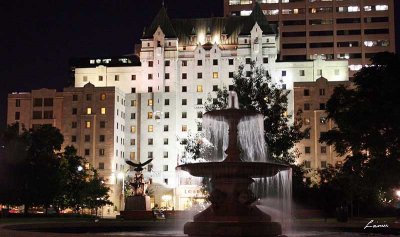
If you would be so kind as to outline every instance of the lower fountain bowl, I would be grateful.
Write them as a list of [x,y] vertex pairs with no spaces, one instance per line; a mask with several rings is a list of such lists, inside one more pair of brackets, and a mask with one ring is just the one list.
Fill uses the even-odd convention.
[[274,222],[187,222],[184,227],[184,233],[191,237],[203,237],[207,236],[218,237],[273,237],[281,236],[282,232],[280,223]]
[[270,177],[275,176],[278,172],[289,169],[289,167],[285,165],[273,163],[263,162],[243,162],[214,162],[194,163],[181,165],[176,168],[179,170],[183,170],[189,172],[191,175],[199,177],[244,177],[255,178]]

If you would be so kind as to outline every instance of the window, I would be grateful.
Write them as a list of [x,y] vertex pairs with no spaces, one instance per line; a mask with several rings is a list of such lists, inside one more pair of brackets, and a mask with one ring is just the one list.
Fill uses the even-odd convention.
[[101,114],[104,115],[106,114],[106,108],[102,107],[101,110]]
[[153,61],[148,61],[148,67],[153,67]]
[[85,149],[84,151],[84,155],[87,156],[91,155],[90,154],[90,149]]
[[35,98],[34,101],[33,106],[36,107],[40,107],[44,104],[42,104],[43,102],[42,98]]
[[153,92],[153,88],[152,87],[148,87],[148,92],[151,93]]
[[168,138],[164,138],[163,140],[163,144],[166,145],[168,145]]
[[77,113],[77,108],[72,108],[72,115],[76,115]]
[[131,106],[134,107],[136,106],[136,100],[131,100]]
[[136,131],[136,127],[135,126],[131,126],[131,130],[130,128],[131,132],[131,133],[135,133]]
[[92,114],[92,108],[88,107],[87,109],[87,113],[88,115]]
[[305,168],[311,168],[311,162],[309,161],[304,161],[304,164]]
[[202,85],[197,85],[197,92],[203,92],[203,88]]
[[131,75],[131,80],[136,80],[136,75]]
[[197,131],[202,131],[202,124],[197,124]]
[[300,70],[299,72],[300,76],[305,76],[305,70]]
[[77,137],[73,135],[72,137],[71,135],[71,142],[76,142],[77,141]]
[[46,119],[53,119],[53,111],[44,111],[44,112],[43,116],[44,114],[43,118]]
[[321,154],[326,154],[327,152],[327,147],[325,146],[321,146]]
[[182,92],[187,92],[187,86],[182,86]]
[[168,60],[165,61],[165,66],[168,67],[166,66],[170,66],[170,61]]
[[20,118],[20,112],[15,112],[15,120],[19,120]]
[[119,75],[115,75],[115,81],[119,81]]
[[321,168],[325,169],[326,167],[327,169],[327,162],[325,161],[321,161]]
[[164,112],[164,118],[167,119],[169,118],[169,112]]
[[148,145],[153,145],[153,138],[149,138],[148,141]]
[[229,85],[228,88],[229,91],[233,91],[234,90],[233,85]]
[[233,78],[234,76],[234,72],[229,72],[229,78]]
[[219,77],[219,76],[218,72],[213,72],[213,78],[215,79]]
[[213,59],[213,65],[218,65],[218,59]]
[[306,134],[305,132],[304,139],[310,139],[310,132],[309,130]]
[[198,111],[197,114],[197,118],[202,118],[203,117],[203,113],[200,111]]
[[168,158],[168,153],[169,152],[165,151],[163,153],[163,158]]
[[16,105],[14,106],[19,107],[20,107],[21,103],[20,104],[21,100],[20,99],[16,99]]
[[182,99],[182,105],[187,105],[187,99]]
[[263,58],[263,63],[266,64],[268,64],[268,58],[266,57]]
[[85,143],[86,142],[90,142],[90,135],[85,135],[84,138]]
[[136,119],[136,113],[131,113],[131,117],[130,115],[131,119]]
[[311,152],[311,147],[306,146],[305,148],[305,152],[306,154],[310,154]]
[[325,89],[319,89],[319,92],[320,96],[324,96],[325,94]]
[[152,112],[148,112],[148,116],[147,117],[148,119],[152,119],[153,117],[153,113]]
[[187,73],[182,73],[182,79],[187,79]]
[[286,88],[286,84],[282,84],[282,90],[286,90],[287,86]]
[[148,158],[153,158],[153,152],[149,151],[151,152],[148,152]]
[[87,101],[91,101],[92,99],[92,95],[90,94],[86,94],[86,99]]
[[218,91],[218,85],[213,85],[213,91]]
[[202,66],[202,60],[197,60],[197,64],[198,66]]
[[170,74],[169,73],[165,73],[165,79],[170,79]]
[[182,125],[182,132],[187,132],[187,125]]
[[72,100],[73,101],[78,101],[78,95],[73,95]]
[[131,93],[136,93],[136,88],[134,87],[131,88]]
[[281,73],[282,78],[283,77],[286,76],[286,71],[284,69]]
[[53,98],[44,98],[44,106],[53,106]]
[[164,132],[168,132],[169,130],[169,126],[168,125],[164,125]]
[[168,165],[163,165],[163,171],[168,171]]
[[318,109],[323,110],[327,109],[326,108],[326,104],[324,103],[320,103],[320,108]]
[[197,73],[197,77],[198,79],[202,79],[202,73],[200,72],[201,73]]
[[232,59],[228,59],[228,65],[234,65],[234,60]]
[[152,80],[153,78],[153,74],[148,74],[148,80]]
[[72,122],[71,124],[71,128],[77,128],[77,122]]
[[152,99],[148,99],[148,106],[153,106],[153,100]]
[[103,162],[99,162],[99,164],[98,169],[103,170],[105,169],[105,166]]
[[250,64],[251,62],[251,58],[246,58],[245,61],[246,64]]
[[153,129],[153,125],[148,125],[148,132],[153,132],[154,130]]
[[100,156],[104,156],[105,154],[105,149],[99,149],[99,154]]
[[182,112],[182,118],[187,118],[187,112]]
[[85,83],[88,79],[88,77],[87,76],[83,76],[83,80]]
[[305,118],[304,121],[305,126],[306,125],[310,125],[310,118]]
[[188,65],[187,60],[182,60],[182,66],[185,67]]
[[320,124],[326,124],[327,122],[327,118],[325,117],[320,117]]
[[42,119],[42,111],[33,111],[32,118],[35,119]]
[[100,135],[99,138],[100,143],[101,142],[105,142],[105,135]]
[[165,99],[164,101],[164,105],[169,105],[170,103],[169,99]]
[[103,76],[99,76],[98,79],[99,81],[103,81]]
[[91,122],[89,121],[85,121],[85,127],[87,128],[91,128]]
[[310,110],[310,104],[309,103],[305,103],[304,105],[304,109],[305,111]]
[[165,178],[164,181],[164,183],[168,185],[168,178]]
[[100,100],[102,101],[106,100],[106,94],[104,93],[103,92],[100,96]]
[[198,98],[197,101],[197,105],[202,105],[203,104],[202,99],[203,98]]
[[317,74],[318,76],[322,76],[322,69],[318,69],[320,70],[317,70]]
[[164,90],[166,91],[164,92],[170,92],[170,87],[169,86],[165,86]]
[[303,91],[304,96],[309,96],[310,94],[310,93],[309,89],[304,89],[304,93]]

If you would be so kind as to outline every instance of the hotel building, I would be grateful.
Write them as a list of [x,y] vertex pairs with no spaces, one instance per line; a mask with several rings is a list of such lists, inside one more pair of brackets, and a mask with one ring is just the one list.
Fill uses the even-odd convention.
[[[200,188],[191,177],[177,176],[175,169],[185,156],[182,141],[190,133],[194,134],[202,130],[198,125],[204,112],[204,103],[209,96],[215,97],[218,89],[223,87],[230,88],[234,74],[240,65],[244,65],[245,76],[251,76],[250,65],[253,60],[257,66],[262,66],[279,86],[290,91],[288,114],[295,116],[298,106],[295,100],[296,83],[315,83],[322,75],[329,83],[340,84],[349,80],[347,60],[324,60],[319,56],[315,60],[299,61],[277,61],[280,50],[280,38],[275,26],[269,24],[259,5],[255,4],[251,15],[241,17],[235,16],[194,19],[169,19],[165,7],[161,9],[150,25],[146,29],[143,36],[139,55],[114,58],[103,58],[83,59],[74,65],[75,71],[75,86],[58,93],[63,97],[61,114],[53,118],[65,137],[65,145],[73,144],[78,147],[79,154],[85,157],[93,167],[98,169],[112,189],[111,199],[117,207],[121,208],[121,184],[115,176],[127,170],[124,160],[142,161],[153,158],[153,162],[145,169],[145,176],[152,180],[153,203],[183,210],[202,198]],[[19,121],[29,127],[43,121],[32,118],[33,111],[32,103],[37,96],[43,98],[37,90],[27,94],[9,94],[8,123]],[[31,102],[26,102],[27,110],[19,110],[16,106],[16,100],[25,98]],[[318,157],[311,157],[307,154],[303,160],[311,162]],[[322,164],[313,162],[310,168],[318,168]],[[19,117],[14,116],[16,112],[20,113]]]

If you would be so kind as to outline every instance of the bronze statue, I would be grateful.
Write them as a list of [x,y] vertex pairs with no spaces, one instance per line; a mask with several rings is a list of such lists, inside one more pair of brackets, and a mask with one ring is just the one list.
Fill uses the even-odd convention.
[[126,160],[126,163],[131,166],[134,167],[135,175],[133,179],[133,182],[129,184],[132,186],[133,191],[132,195],[135,196],[146,196],[146,191],[148,183],[149,184],[148,180],[147,183],[144,179],[143,172],[142,174],[143,168],[144,166],[150,163],[153,159],[150,159],[143,163],[133,163],[132,161]]

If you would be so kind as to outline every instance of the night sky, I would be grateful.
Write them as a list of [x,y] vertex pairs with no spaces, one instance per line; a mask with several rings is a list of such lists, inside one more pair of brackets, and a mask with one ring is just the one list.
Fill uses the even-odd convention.
[[[29,0],[23,1],[17,0],[7,1],[0,1],[0,129],[6,125],[7,94],[15,91],[19,92],[42,88],[55,88],[60,90],[67,85],[69,74],[69,58],[76,57],[115,56],[133,53],[135,43],[139,43],[144,27],[149,25],[161,6],[162,0],[43,0]],[[170,18],[179,18],[223,16],[223,0],[164,0]],[[400,33],[399,24],[399,18],[397,17],[396,33]],[[399,37],[397,37],[397,53],[400,47]],[[400,15],[399,6],[396,6],[396,16]]]

